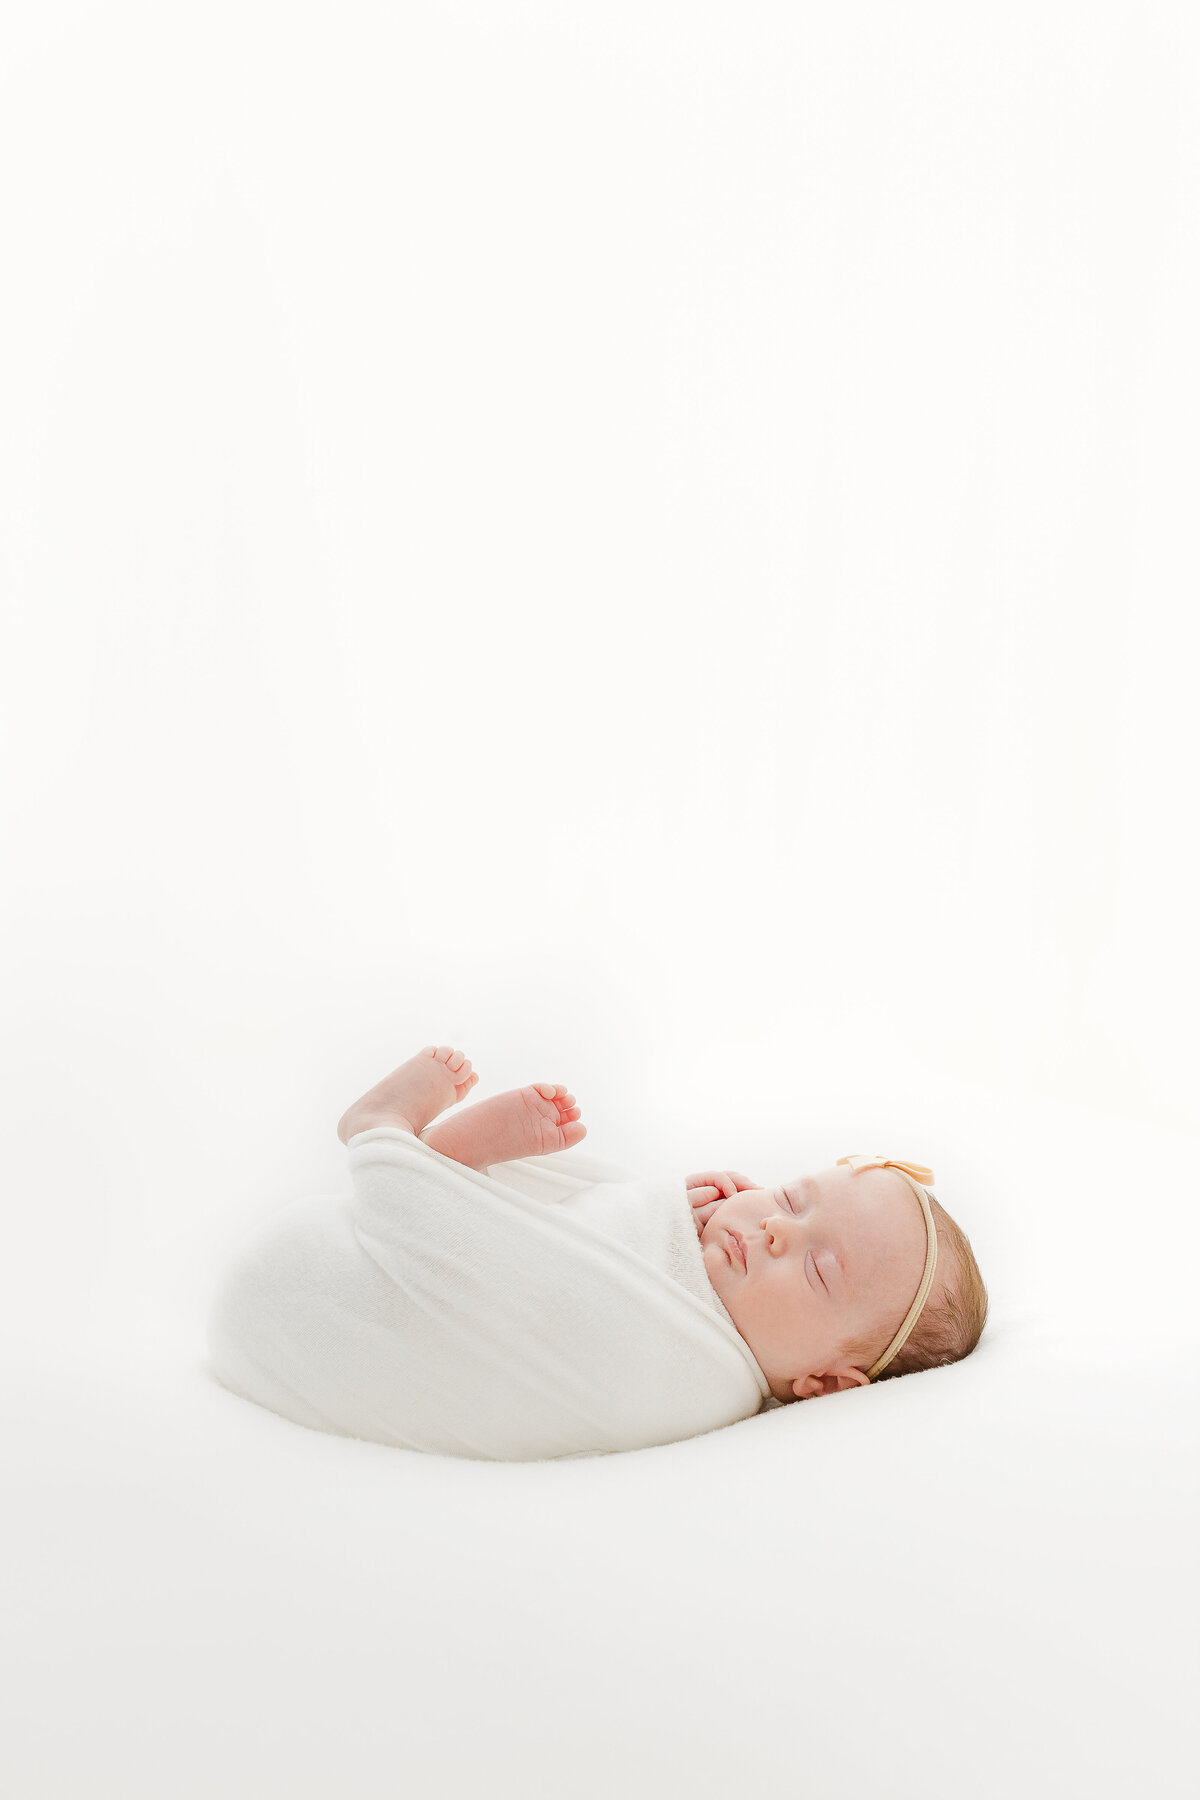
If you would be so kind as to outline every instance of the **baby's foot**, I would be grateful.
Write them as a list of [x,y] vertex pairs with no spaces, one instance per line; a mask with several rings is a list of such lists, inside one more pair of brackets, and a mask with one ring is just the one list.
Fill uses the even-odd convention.
[[573,1096],[561,1084],[537,1083],[492,1097],[420,1133],[422,1140],[439,1153],[479,1170],[497,1163],[547,1154],[577,1145],[587,1134]]
[[441,1112],[464,1097],[479,1080],[464,1055],[448,1046],[426,1046],[353,1104],[338,1123],[338,1136],[344,1144],[356,1134],[376,1126],[394,1125],[417,1136]]

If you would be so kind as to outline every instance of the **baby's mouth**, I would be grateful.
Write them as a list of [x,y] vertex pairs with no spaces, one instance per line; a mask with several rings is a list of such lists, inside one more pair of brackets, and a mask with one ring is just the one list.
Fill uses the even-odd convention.
[[743,1271],[747,1271],[748,1267],[744,1241],[740,1234],[730,1228],[729,1233],[731,1261],[742,1267]]

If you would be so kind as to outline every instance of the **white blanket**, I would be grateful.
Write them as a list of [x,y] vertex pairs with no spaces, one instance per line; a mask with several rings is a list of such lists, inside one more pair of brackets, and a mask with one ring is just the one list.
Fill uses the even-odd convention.
[[708,1281],[683,1178],[610,1178],[612,1169],[574,1150],[472,1171],[397,1128],[358,1133],[348,1144],[353,1195],[292,1203],[264,1222],[229,1270],[209,1311],[208,1342],[214,1371],[230,1389],[304,1426],[410,1449],[469,1458],[524,1461],[630,1450],[695,1436],[757,1413],[770,1391],[763,1373]]

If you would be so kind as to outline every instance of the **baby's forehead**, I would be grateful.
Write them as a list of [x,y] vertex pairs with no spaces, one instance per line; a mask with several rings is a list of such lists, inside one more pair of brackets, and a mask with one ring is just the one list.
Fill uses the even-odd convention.
[[918,1204],[902,1175],[896,1170],[877,1167],[855,1171],[848,1164],[817,1171],[811,1179],[814,1185],[810,1193],[828,1207],[830,1215],[846,1225],[874,1238],[911,1235],[911,1225],[920,1217]]
[[855,1170],[846,1163],[818,1171],[811,1179],[816,1182],[819,1193],[833,1197],[853,1197],[869,1195],[873,1198],[901,1199],[911,1192],[903,1176],[896,1169],[877,1167]]

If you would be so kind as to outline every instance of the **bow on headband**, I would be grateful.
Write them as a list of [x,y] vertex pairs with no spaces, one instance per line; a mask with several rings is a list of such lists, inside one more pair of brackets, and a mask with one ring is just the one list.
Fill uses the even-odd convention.
[[856,1173],[859,1169],[874,1167],[895,1167],[920,1182],[934,1186],[934,1172],[929,1168],[913,1162],[901,1161],[880,1156],[859,1155],[845,1156],[838,1159],[838,1164],[850,1164]]

